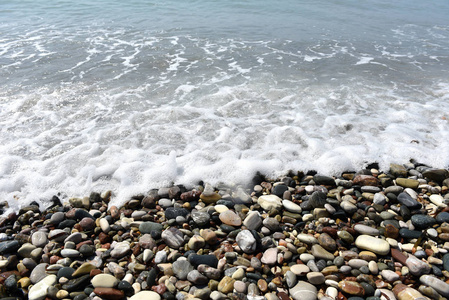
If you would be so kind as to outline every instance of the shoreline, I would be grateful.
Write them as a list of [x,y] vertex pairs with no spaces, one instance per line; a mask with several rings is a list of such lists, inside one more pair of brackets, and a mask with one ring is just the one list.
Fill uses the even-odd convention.
[[402,165],[391,164],[388,172],[381,172],[374,168],[344,173],[337,177],[300,172],[272,180],[256,174],[249,188],[221,185],[214,187],[206,183],[188,191],[183,185],[150,190],[147,194],[133,197],[122,207],[109,206],[111,193],[92,193],[89,197],[75,198],[64,204],[56,197],[52,198],[53,205],[41,213],[38,205],[30,205],[0,218],[0,295],[2,299],[218,299],[340,299],[404,299],[408,297],[449,298],[449,172],[445,169],[435,169],[417,164],[410,163]]

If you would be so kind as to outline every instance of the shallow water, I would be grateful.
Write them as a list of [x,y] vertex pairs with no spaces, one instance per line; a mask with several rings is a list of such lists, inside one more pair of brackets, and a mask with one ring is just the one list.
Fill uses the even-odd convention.
[[53,194],[62,193],[62,197],[87,195],[92,191],[114,190],[114,203],[120,204],[134,194],[173,183],[191,185],[202,179],[209,182],[246,183],[257,170],[272,177],[291,170],[315,170],[328,174],[360,168],[371,162],[378,162],[385,170],[390,162],[405,163],[411,158],[436,167],[448,167],[449,127],[449,4],[442,0],[429,3],[417,1],[239,1],[136,1],[121,3],[112,0],[94,1],[38,1],[0,1],[0,199],[9,200],[13,208],[35,200],[44,205]]

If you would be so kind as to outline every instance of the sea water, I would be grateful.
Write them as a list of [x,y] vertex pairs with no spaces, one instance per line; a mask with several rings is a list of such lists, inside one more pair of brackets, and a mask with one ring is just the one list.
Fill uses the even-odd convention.
[[357,170],[374,161],[385,171],[391,162],[404,163],[412,158],[434,167],[445,168],[449,162],[449,2],[441,0],[430,1],[342,0],[242,0],[238,1],[194,0],[80,0],[76,1],[54,0],[0,0],[0,200],[9,202],[12,210],[35,200],[44,207],[54,194],[63,198],[88,195],[92,191],[113,190],[113,204],[119,205],[135,194],[144,193],[150,189],[174,184],[195,185],[200,179],[211,183],[246,184],[257,171],[272,177],[298,170],[315,170],[326,175],[335,175],[345,170]]

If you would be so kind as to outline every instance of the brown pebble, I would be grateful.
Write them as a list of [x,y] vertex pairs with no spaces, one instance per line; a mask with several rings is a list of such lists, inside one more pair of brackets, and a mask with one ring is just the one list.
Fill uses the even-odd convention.
[[94,269],[90,271],[90,277],[92,278],[97,275],[102,273],[103,272],[99,269]]
[[101,244],[103,244],[108,243],[112,241],[112,238],[107,234],[103,232],[100,232],[98,236],[98,238]]
[[168,288],[164,285],[166,284],[161,283],[161,284],[154,286],[151,287],[151,290],[161,295],[165,293],[167,289]]
[[124,298],[124,292],[120,290],[112,288],[104,288],[98,287],[94,289],[94,293],[100,297],[107,300],[119,300]]
[[345,293],[352,295],[359,296],[364,296],[365,291],[364,290],[362,286],[357,282],[356,281],[352,281],[344,280],[345,281],[340,281],[338,284],[339,288]]
[[283,292],[278,292],[280,293],[277,293],[278,298],[281,300],[290,300],[290,298],[287,293]]
[[267,282],[263,279],[259,279],[257,283],[257,285],[260,291],[265,292],[267,291],[268,287]]
[[390,224],[387,224],[385,227],[385,231],[384,233],[385,237],[395,239],[397,239],[399,235],[399,229],[398,229],[394,226]]
[[119,211],[117,207],[115,206],[111,206],[110,211],[111,217],[115,219],[117,219],[119,216]]

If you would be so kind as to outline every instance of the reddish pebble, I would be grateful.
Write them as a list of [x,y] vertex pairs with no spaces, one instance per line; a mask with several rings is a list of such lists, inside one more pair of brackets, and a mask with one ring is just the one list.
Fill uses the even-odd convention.
[[61,257],[54,255],[50,257],[50,264],[56,264],[58,260],[62,259],[61,258]]
[[87,245],[91,245],[94,243],[90,240],[85,240],[87,241],[83,241],[81,242],[76,245],[76,250],[79,250],[80,247],[86,244]]
[[94,289],[94,293],[103,299],[110,300],[119,300],[124,298],[124,292],[120,290],[112,288],[104,288],[98,287]]
[[119,211],[117,207],[115,206],[111,206],[110,210],[111,216],[112,218],[117,219],[119,216]]
[[97,275],[102,273],[103,272],[99,269],[94,269],[90,271],[90,276],[91,278]]
[[340,281],[338,284],[339,287],[344,293],[357,296],[364,296],[365,291],[364,290],[364,289],[359,283],[354,281],[350,281],[344,280],[345,281]]
[[112,241],[112,238],[107,234],[103,232],[100,232],[98,236],[100,243],[103,244],[108,243]]
[[161,284],[154,286],[151,287],[151,290],[161,295],[165,293],[167,289],[165,285],[166,284],[161,283]]
[[86,217],[79,222],[79,224],[83,230],[87,230],[85,231],[91,230],[95,228],[95,222],[92,218]]
[[290,300],[290,297],[284,292],[279,292],[277,295],[280,300]]

